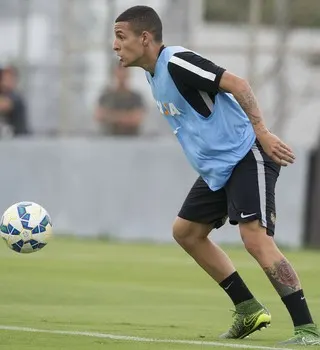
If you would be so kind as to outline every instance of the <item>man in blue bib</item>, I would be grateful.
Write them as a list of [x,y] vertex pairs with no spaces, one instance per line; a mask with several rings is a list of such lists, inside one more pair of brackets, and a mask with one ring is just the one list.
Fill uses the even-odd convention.
[[142,67],[159,110],[169,123],[191,165],[200,175],[191,189],[173,225],[173,236],[179,244],[228,294],[236,308],[234,322],[229,330],[220,337],[237,339],[242,338],[270,324],[271,316],[267,309],[254,297],[236,270],[230,259],[222,249],[208,239],[209,232],[223,225],[228,217],[231,224],[238,224],[241,237],[247,250],[261,266],[288,310],[294,324],[294,336],[282,344],[320,345],[320,334],[309,311],[298,276],[291,265],[275,244],[274,237],[276,216],[275,201],[275,187],[280,168],[294,162],[294,155],[291,149],[266,128],[258,103],[248,83],[198,54],[180,46],[164,47],[162,39],[162,23],[156,12],[148,6],[135,6],[125,11],[116,19],[114,49],[124,67]]

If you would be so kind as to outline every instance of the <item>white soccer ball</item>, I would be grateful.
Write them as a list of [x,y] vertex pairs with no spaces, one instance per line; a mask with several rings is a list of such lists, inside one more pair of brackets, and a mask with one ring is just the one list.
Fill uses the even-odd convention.
[[5,241],[10,249],[20,253],[31,253],[40,250],[47,244],[52,232],[52,224],[50,216],[42,206],[33,202],[21,202],[11,205],[4,213],[0,222],[0,232],[1,236]]

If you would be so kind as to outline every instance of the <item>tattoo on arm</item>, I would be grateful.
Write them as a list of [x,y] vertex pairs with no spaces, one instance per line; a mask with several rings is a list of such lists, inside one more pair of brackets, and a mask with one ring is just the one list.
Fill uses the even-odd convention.
[[269,279],[276,290],[281,297],[291,294],[301,289],[300,283],[297,275],[293,268],[290,264],[286,259],[282,259],[269,267],[265,267],[264,270]]
[[247,115],[253,126],[256,132],[261,132],[263,133],[267,131],[262,115],[262,114],[259,108],[258,102],[250,86],[248,84],[247,88],[237,92],[234,96],[244,111]]

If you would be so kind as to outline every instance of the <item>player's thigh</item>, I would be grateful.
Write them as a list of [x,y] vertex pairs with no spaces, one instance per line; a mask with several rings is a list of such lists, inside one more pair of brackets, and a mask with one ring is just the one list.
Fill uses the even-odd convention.
[[273,236],[275,231],[276,210],[275,191],[276,185],[280,170],[280,167],[267,156],[257,141],[245,157],[235,168],[226,186],[226,190],[228,201],[228,211],[231,224],[246,223],[257,220],[260,221],[261,226],[265,228],[268,235]]
[[225,190],[221,189],[217,191],[212,191],[201,177],[199,177],[194,184],[188,194],[178,214],[178,217],[192,223],[201,224],[206,225],[212,229],[221,227],[225,222],[227,215],[227,199]]

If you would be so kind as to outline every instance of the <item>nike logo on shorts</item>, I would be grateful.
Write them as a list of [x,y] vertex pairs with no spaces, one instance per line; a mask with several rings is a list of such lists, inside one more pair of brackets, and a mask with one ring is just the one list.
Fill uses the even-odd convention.
[[256,213],[254,213],[246,215],[243,213],[240,214],[241,218],[245,219],[246,218],[256,215]]

